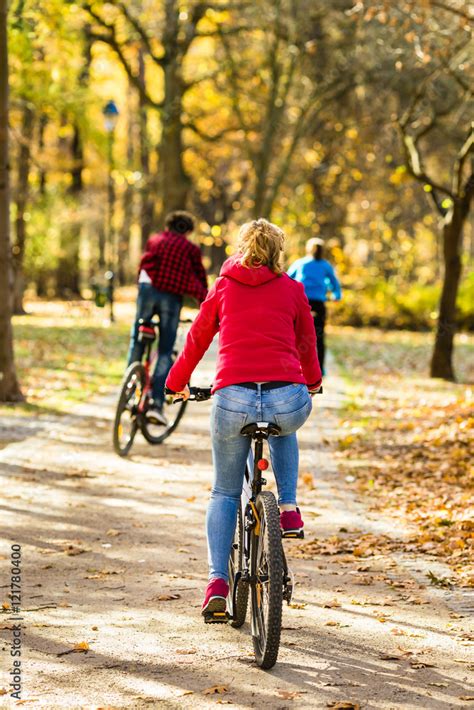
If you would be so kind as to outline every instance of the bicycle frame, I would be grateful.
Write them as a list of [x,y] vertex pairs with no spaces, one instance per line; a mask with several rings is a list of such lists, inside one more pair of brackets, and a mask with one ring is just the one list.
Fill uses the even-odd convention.
[[152,384],[152,374],[154,371],[158,357],[158,352],[151,353],[152,344],[156,341],[148,341],[146,345],[145,354],[145,358],[143,364],[145,371],[146,382],[138,405],[138,411],[141,415],[144,412],[147,398],[151,390]]
[[[257,497],[267,481],[262,476],[262,472],[257,463],[263,458],[263,441],[269,437],[259,433],[254,438],[254,452],[250,446],[240,502],[244,529],[243,534],[243,545],[242,568],[236,574],[233,593],[232,608],[236,609],[236,597],[239,580],[250,585],[255,583],[250,574],[250,543],[252,530],[257,537],[260,531],[260,524],[255,505]],[[284,588],[284,599],[290,604],[293,588],[293,579],[287,564],[286,557],[283,549],[284,577],[282,581]]]

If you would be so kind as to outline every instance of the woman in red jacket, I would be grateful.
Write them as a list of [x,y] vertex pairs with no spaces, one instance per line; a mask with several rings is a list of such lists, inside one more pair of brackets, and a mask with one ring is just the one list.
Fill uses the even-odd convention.
[[239,433],[245,424],[257,421],[271,421],[281,426],[282,434],[269,440],[270,453],[278,489],[281,527],[286,531],[301,531],[303,523],[296,501],[298,470],[298,447],[296,431],[307,419],[311,410],[310,392],[317,390],[321,382],[321,372],[317,357],[315,332],[309,304],[302,285],[283,273],[279,262],[284,243],[284,233],[264,218],[243,225],[240,231],[238,254],[226,261],[189,332],[182,352],[171,369],[166,382],[167,387],[186,399],[189,395],[188,383],[192,373],[219,330],[219,350],[216,369],[211,426],[215,478],[207,515],[207,529],[209,560],[209,579],[202,611],[225,611],[228,588],[228,561],[232,543],[250,440]]

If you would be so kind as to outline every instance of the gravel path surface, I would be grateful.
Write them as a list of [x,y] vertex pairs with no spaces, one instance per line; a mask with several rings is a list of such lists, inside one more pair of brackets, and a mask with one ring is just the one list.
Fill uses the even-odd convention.
[[[285,541],[297,583],[292,608],[285,607],[279,663],[271,672],[263,672],[254,664],[248,623],[239,631],[227,626],[204,626],[199,611],[207,571],[204,520],[212,473],[209,439],[209,404],[191,405],[177,432],[162,446],[151,448],[140,437],[128,459],[122,460],[111,451],[112,397],[79,407],[68,417],[47,414],[19,420],[0,421],[0,473],[2,484],[0,601],[6,606],[1,617],[0,705],[14,706],[9,687],[11,667],[12,610],[8,608],[10,544],[22,546],[22,700],[30,707],[69,708],[213,707],[217,704],[231,704],[239,708],[327,708],[344,701],[363,708],[443,710],[474,705],[472,603],[467,594],[434,588],[426,581],[427,560],[397,553],[367,556],[331,550],[331,538],[369,533],[404,537],[396,522],[369,514],[336,466],[330,448],[338,423],[337,410],[345,394],[339,377],[327,377],[324,396],[316,400],[312,417],[301,433],[301,478],[300,501],[306,520],[306,542],[316,538],[326,543],[315,547],[311,559],[292,541]],[[211,378],[209,361],[194,381],[205,385]]]

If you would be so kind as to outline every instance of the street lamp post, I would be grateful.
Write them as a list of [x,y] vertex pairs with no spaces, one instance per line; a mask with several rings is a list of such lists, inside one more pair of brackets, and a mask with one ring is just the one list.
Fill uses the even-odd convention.
[[113,100],[109,100],[105,105],[103,109],[104,123],[104,128],[108,135],[108,192],[106,230],[107,258],[107,270],[105,276],[107,283],[108,294],[110,306],[110,321],[114,323],[114,266],[113,223],[114,191],[114,187],[112,175],[113,165],[113,149],[115,129],[119,115],[119,111],[117,106]]

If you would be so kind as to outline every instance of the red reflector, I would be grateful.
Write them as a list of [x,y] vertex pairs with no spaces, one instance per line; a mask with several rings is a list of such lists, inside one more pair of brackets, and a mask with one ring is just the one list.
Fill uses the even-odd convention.
[[265,459],[260,459],[257,463],[257,465],[258,469],[262,471],[268,469],[269,464],[267,460]]

